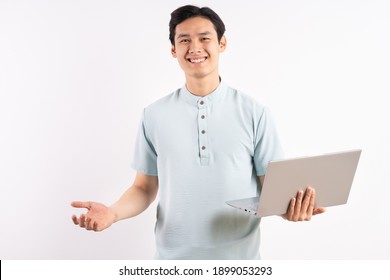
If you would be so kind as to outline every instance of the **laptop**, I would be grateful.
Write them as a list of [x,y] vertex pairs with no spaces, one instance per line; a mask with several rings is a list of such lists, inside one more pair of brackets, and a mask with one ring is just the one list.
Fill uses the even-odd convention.
[[263,185],[261,189],[260,197],[255,197],[236,200],[225,202],[229,205],[260,217],[285,214],[287,211],[291,198],[296,197],[298,190],[304,190],[309,186],[313,187],[316,191],[316,207],[327,207],[346,204],[348,199],[360,156],[362,150],[352,150],[314,156],[271,161],[267,168]]

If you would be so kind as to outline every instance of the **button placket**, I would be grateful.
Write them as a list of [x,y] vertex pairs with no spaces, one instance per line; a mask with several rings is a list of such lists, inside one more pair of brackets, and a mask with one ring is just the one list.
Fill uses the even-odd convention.
[[207,102],[205,99],[201,98],[198,102],[198,130],[199,148],[199,152],[201,165],[208,165],[209,163],[209,149],[208,145],[207,126]]

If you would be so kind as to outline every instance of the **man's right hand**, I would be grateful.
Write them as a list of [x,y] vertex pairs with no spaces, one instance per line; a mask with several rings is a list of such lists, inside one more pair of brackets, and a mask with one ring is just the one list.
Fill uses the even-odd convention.
[[80,208],[84,208],[88,209],[87,214],[82,214],[78,217],[75,215],[72,216],[72,219],[75,225],[79,225],[81,228],[85,228],[86,230],[101,231],[111,226],[116,220],[116,216],[113,210],[103,204],[94,202],[85,202],[75,201],[71,203],[71,207]]

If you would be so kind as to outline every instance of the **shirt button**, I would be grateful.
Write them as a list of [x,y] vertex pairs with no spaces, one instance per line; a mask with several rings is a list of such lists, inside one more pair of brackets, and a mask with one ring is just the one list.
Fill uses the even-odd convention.
[[202,134],[206,134],[204,133],[207,131],[203,130],[201,132]]
[[201,115],[201,119],[204,119],[205,117],[205,115]]
[[203,105],[204,103],[204,101],[202,99],[200,102],[200,105]]
[[202,146],[201,149],[204,150],[207,148],[204,146]]

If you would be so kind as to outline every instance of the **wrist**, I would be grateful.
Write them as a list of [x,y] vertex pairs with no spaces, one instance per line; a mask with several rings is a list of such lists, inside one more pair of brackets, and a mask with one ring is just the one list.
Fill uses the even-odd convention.
[[115,209],[115,204],[110,207],[108,208],[110,209],[113,216],[113,223],[115,223],[121,220],[116,208]]

